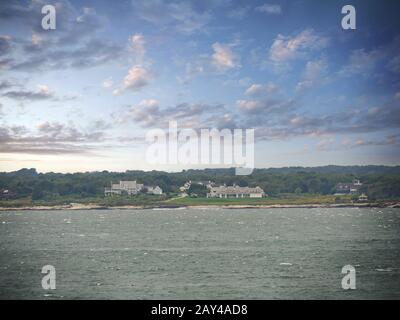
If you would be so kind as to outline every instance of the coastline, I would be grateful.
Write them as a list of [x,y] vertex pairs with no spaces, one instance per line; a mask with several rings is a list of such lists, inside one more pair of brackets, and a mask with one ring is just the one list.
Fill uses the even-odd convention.
[[217,205],[213,204],[211,205],[176,205],[172,206],[166,205],[148,205],[136,206],[132,205],[118,206],[104,206],[93,204],[82,204],[74,203],[66,205],[42,206],[11,207],[0,207],[0,212],[11,211],[45,211],[68,210],[72,211],[77,210],[111,210],[116,209],[121,210],[144,209],[218,209],[272,209],[279,208],[277,209],[286,208],[323,208],[400,208],[400,202],[388,202],[386,203],[347,203],[333,204],[329,203],[325,204],[282,204],[260,205]]

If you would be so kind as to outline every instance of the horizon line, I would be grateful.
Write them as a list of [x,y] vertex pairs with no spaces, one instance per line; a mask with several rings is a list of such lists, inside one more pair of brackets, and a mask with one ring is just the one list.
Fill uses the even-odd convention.
[[[217,170],[233,170],[237,168],[233,167],[225,168],[227,167],[213,168],[194,168],[184,169],[177,171],[154,170],[132,169],[128,169],[124,171],[112,171],[104,169],[105,170],[85,171],[64,172],[48,171],[39,171],[33,167],[22,167],[21,169],[8,171],[0,171],[0,174],[17,172],[23,170],[30,170],[34,169],[38,174],[46,174],[50,173],[59,174],[67,174],[90,173],[100,173],[105,171],[109,173],[126,173],[131,171],[148,172],[157,172],[170,174],[173,173],[182,173],[186,171],[194,171]],[[400,164],[394,165],[373,164],[363,165],[343,165],[327,164],[329,165],[309,166],[293,166],[271,167],[258,167],[253,169],[256,170],[284,169],[296,168],[307,169],[317,168],[332,167],[380,167],[393,168],[400,167]]]

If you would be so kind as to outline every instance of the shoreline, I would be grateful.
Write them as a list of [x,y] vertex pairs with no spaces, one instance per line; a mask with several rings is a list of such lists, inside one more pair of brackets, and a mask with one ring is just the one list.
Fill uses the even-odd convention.
[[84,205],[75,203],[67,205],[41,206],[11,207],[0,207],[0,212],[11,211],[51,211],[66,210],[70,211],[79,210],[112,210],[116,209],[121,210],[132,210],[155,209],[171,209],[169,210],[178,209],[269,209],[292,208],[368,208],[400,208],[400,202],[388,202],[386,203],[360,203],[320,204],[286,204],[256,205],[214,205],[216,204],[208,205],[174,205],[176,206],[160,205],[136,206],[132,205],[118,206],[102,206],[94,204],[90,204]]

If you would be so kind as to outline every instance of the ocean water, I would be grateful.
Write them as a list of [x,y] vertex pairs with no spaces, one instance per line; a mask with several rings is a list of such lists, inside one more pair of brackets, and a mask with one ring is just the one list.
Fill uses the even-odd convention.
[[[320,208],[316,209],[214,209],[43,211],[0,212],[0,299],[386,299],[400,299],[400,209],[356,208]],[[56,271],[56,290],[44,290],[41,285],[42,277],[41,269],[45,265],[53,265]],[[341,270],[347,264],[356,268],[356,290],[343,290],[341,284],[342,277]]]

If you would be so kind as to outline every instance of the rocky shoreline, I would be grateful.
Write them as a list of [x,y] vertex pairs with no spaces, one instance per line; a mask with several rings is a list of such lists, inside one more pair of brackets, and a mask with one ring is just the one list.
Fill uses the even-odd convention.
[[103,206],[95,204],[82,204],[74,203],[66,205],[46,206],[9,207],[0,207],[0,211],[34,211],[49,210],[47,211],[56,210],[110,210],[117,209],[121,210],[144,209],[211,209],[215,208],[224,209],[262,209],[285,208],[370,208],[374,207],[379,208],[400,208],[400,202],[388,202],[386,203],[353,203],[331,204],[282,204],[260,205],[188,205],[179,205],[173,206],[169,205],[139,206],[128,205],[124,206]]

